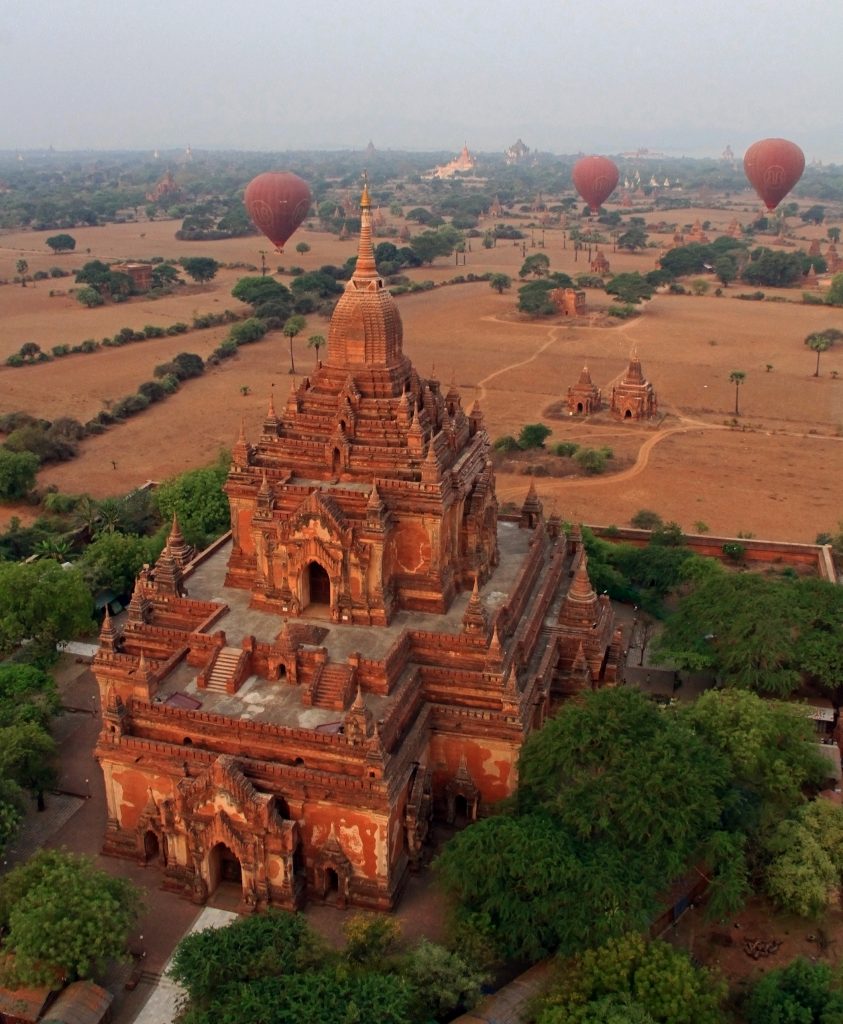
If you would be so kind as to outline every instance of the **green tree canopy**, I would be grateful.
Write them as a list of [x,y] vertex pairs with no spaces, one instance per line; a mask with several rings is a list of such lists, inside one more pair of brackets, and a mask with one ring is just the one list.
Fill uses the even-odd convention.
[[749,689],[765,695],[783,697],[797,689],[804,676],[833,691],[839,684],[843,655],[843,590],[822,580],[772,579],[752,574],[710,572],[698,580],[666,622],[665,629],[657,644],[659,656],[691,671],[710,670],[719,674],[727,686]]
[[53,984],[58,976],[70,980],[93,977],[112,960],[125,955],[128,936],[140,909],[139,895],[132,884],[96,869],[87,858],[55,850],[42,850],[0,880],[0,928],[6,929],[3,946],[14,955],[12,979],[21,985]]
[[463,240],[461,232],[449,225],[444,225],[434,230],[424,231],[411,239],[410,248],[419,260],[424,264],[432,264],[436,258],[448,256],[452,254],[457,244]]
[[181,265],[186,273],[195,281],[200,282],[209,281],[215,277],[219,268],[219,262],[210,257],[185,257],[180,260]]
[[103,532],[85,550],[77,565],[94,595],[101,591],[112,591],[117,594],[126,594],[132,590],[136,578],[145,562],[153,561],[153,546],[148,538],[116,532]]
[[161,519],[168,523],[175,513],[187,542],[202,548],[228,529],[230,522],[229,505],[222,488],[227,476],[229,459],[221,456],[217,463],[211,466],[186,472],[163,482],[154,494]]
[[46,243],[55,253],[73,251],[76,246],[76,240],[70,234],[62,233],[47,238]]
[[38,456],[30,451],[15,452],[4,448],[0,448],[0,500],[15,500],[26,496],[35,484],[36,475],[40,462]]
[[57,642],[70,639],[93,630],[91,597],[81,573],[75,568],[64,569],[53,561],[38,561],[30,564],[20,563],[0,564],[0,653],[8,654],[25,639],[32,639],[35,655],[48,655]]
[[491,288],[501,294],[512,286],[512,280],[509,275],[502,273],[493,273],[488,280]]
[[635,304],[652,297],[653,288],[639,272],[628,272],[613,276],[605,286],[606,292],[614,295],[623,302]]
[[798,958],[785,968],[771,970],[757,981],[744,1007],[747,1024],[830,1024],[843,1018],[843,995],[833,969],[828,964],[812,963],[804,958]]
[[781,910],[807,917],[816,917],[837,898],[843,874],[843,808],[821,798],[799,808],[788,818],[780,822],[764,839],[764,848],[768,859],[765,874],[765,887],[768,894]]
[[[661,941],[647,942],[641,935],[627,934],[588,951],[563,964],[549,993],[540,999],[536,1018],[537,1024],[577,1024],[617,1020],[619,1024],[641,1021],[662,1024],[719,1024],[723,1021],[722,1008],[727,989],[723,980],[708,970],[695,967],[686,954]],[[603,1018],[597,1016],[598,1010],[607,1013]]]
[[747,690],[710,690],[682,713],[693,730],[729,760],[733,785],[753,795],[763,821],[790,811],[802,802],[805,788],[819,785],[826,778],[828,763],[817,749],[812,722],[802,705],[762,698]]
[[56,744],[41,724],[29,721],[0,728],[0,777],[10,780],[37,798],[39,811],[44,809],[44,791],[54,785],[56,780]]
[[19,724],[32,723],[46,727],[53,716],[59,712],[61,706],[55,682],[50,674],[35,666],[23,664],[0,664],[0,728]]
[[618,237],[617,242],[618,248],[633,251],[647,247],[647,234],[645,228],[640,225],[633,225],[625,232]]

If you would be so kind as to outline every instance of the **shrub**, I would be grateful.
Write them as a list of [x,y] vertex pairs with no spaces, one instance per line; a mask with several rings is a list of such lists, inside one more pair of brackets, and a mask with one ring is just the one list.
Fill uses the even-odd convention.
[[235,346],[243,345],[255,342],[261,339],[266,334],[266,326],[261,320],[255,317],[251,317],[231,327],[228,340],[233,342]]
[[52,346],[51,352],[54,357],[59,358],[69,354],[70,352],[70,346],[66,344]]
[[160,377],[160,384],[167,394],[175,393],[178,390],[180,382],[178,377],[170,373],[166,373]]
[[519,447],[523,449],[539,448],[543,448],[545,440],[549,437],[552,432],[550,428],[541,423],[525,425],[521,431],[518,440]]
[[648,509],[641,509],[630,520],[632,526],[641,529],[648,530],[652,530],[663,525],[662,517],[657,513]]
[[640,311],[630,304],[618,305],[612,305],[607,308],[607,314],[612,317],[625,320],[640,315]]
[[505,452],[509,452],[521,450],[517,439],[511,435],[505,435],[496,439],[493,446],[498,451]]
[[580,447],[577,443],[571,442],[561,442],[554,446],[553,451],[557,456],[566,457],[573,457]]
[[166,397],[167,393],[165,389],[159,381],[146,381],[141,384],[138,389],[138,393],[146,397],[149,403],[154,403],[162,400]]
[[605,450],[582,448],[574,455],[575,460],[583,471],[589,475],[596,475],[605,471],[607,458]]
[[728,542],[723,544],[722,549],[725,556],[730,560],[734,562],[739,562],[744,559],[746,552],[745,546],[736,542]]
[[166,332],[164,328],[147,324],[143,329],[143,335],[147,338],[154,338],[163,337]]
[[140,412],[147,408],[150,403],[150,399],[145,395],[140,393],[136,393],[125,397],[116,402],[112,408],[113,416],[119,419],[127,418]]

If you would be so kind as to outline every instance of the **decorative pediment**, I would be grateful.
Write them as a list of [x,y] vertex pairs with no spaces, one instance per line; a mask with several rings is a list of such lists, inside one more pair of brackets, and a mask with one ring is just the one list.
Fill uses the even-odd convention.
[[176,795],[176,802],[179,813],[184,817],[191,817],[220,794],[226,794],[233,810],[246,821],[264,828],[281,825],[281,820],[273,808],[271,795],[259,793],[245,776],[238,762],[229,755],[220,755],[204,772],[194,779],[183,779],[179,782]]
[[301,529],[314,520],[319,522],[332,534],[338,537],[343,537],[349,529],[349,523],[343,511],[333,499],[319,491],[312,491],[300,505],[291,520],[291,526],[294,531]]

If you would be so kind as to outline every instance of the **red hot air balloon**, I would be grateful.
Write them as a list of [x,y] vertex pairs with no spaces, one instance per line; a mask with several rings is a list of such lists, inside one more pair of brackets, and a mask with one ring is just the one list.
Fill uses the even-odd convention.
[[606,157],[593,155],[582,158],[575,163],[572,172],[572,178],[575,188],[588,205],[592,212],[596,212],[604,201],[611,195],[617,185],[619,177],[618,168],[614,162]]
[[769,138],[755,143],[749,147],[744,157],[744,170],[748,180],[770,211],[774,210],[799,180],[804,170],[805,160],[803,151],[795,143],[779,138]]
[[266,172],[257,176],[247,185],[244,196],[244,204],[252,221],[276,247],[277,251],[282,252],[284,245],[306,217],[312,200],[311,192],[306,182],[291,172]]

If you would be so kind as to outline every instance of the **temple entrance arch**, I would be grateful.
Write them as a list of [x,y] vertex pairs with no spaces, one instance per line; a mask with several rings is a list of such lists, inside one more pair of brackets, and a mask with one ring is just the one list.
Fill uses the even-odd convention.
[[315,605],[329,608],[331,603],[331,584],[329,574],[321,564],[315,561],[310,561],[306,571],[306,584],[307,590],[306,599],[303,603],[305,608]]
[[151,829],[144,834],[144,860],[148,863],[159,859],[160,855],[160,844],[157,834]]
[[577,405],[577,413],[581,415],[584,411],[584,407],[582,402],[578,402]]
[[232,883],[242,886],[242,869],[240,861],[236,855],[225,843],[219,842],[211,850],[208,857],[209,893],[213,893],[221,883]]
[[632,413],[630,409],[627,409],[624,414],[624,419],[631,419],[632,417]]

